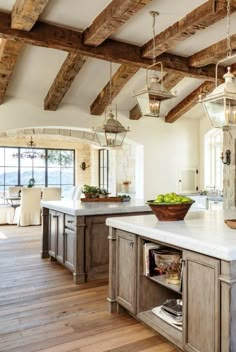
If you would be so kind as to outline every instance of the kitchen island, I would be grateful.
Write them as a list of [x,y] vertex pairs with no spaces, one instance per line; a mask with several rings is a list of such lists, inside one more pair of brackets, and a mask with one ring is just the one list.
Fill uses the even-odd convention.
[[[236,219],[236,209],[199,212],[194,211],[187,214],[184,221],[166,222],[159,222],[154,215],[133,217],[131,222],[129,217],[108,218],[106,222],[110,229],[109,236],[110,246],[109,295],[108,299],[110,312],[126,310],[164,336],[184,351],[215,352],[236,352],[236,230],[230,228],[224,223],[224,219]],[[171,285],[163,275],[153,277],[144,272],[144,268],[146,261],[144,248],[147,243],[176,250],[182,255],[182,274],[181,285]],[[180,327],[171,323],[160,314],[155,314],[167,299],[175,299],[182,300],[183,308],[183,323]]]
[[73,274],[73,279],[76,284],[85,282],[91,280],[108,277],[109,253],[108,232],[108,228],[105,224],[106,218],[124,215],[150,214],[150,207],[142,200],[133,200],[122,202],[85,202],[68,200],[54,201],[42,201],[41,203],[43,208],[42,213],[43,222],[42,231],[42,249],[41,254],[42,258],[50,258],[57,261],[69,269]]

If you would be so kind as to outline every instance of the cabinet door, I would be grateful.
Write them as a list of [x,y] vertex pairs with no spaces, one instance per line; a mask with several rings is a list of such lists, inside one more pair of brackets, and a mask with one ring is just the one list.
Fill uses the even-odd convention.
[[65,237],[64,235],[65,241],[65,253],[64,262],[66,267],[73,272],[74,272],[75,268],[76,253],[75,238],[75,232],[71,230],[66,228],[65,231]]
[[136,314],[136,288],[137,252],[136,236],[132,234],[117,230],[117,270],[116,268],[117,276],[117,284],[116,301],[132,313]]
[[108,216],[100,215],[96,216],[86,217],[86,257],[85,268],[88,281],[97,279],[102,278],[108,278],[109,256],[109,245],[108,241],[109,229],[104,222]]
[[219,298],[220,286],[219,282],[220,266],[220,261],[216,259],[192,252],[188,251],[183,251],[184,266],[183,293],[184,315],[184,324],[183,328],[184,336],[184,345],[186,351],[197,352],[218,352],[220,349],[219,335],[220,325],[220,302]]
[[57,213],[57,247],[56,258],[59,262],[64,263],[64,214],[62,213]]
[[55,258],[56,258],[57,248],[57,238],[58,220],[58,215],[56,211],[50,210],[49,213],[49,240],[48,247],[49,245],[48,251],[49,255]]

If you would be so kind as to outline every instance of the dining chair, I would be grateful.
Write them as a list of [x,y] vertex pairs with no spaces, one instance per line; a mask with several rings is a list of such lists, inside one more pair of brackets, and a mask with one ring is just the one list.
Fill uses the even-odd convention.
[[61,200],[61,188],[59,187],[43,187],[42,190],[42,200],[46,201],[51,200]]
[[14,218],[14,214],[15,210],[12,206],[5,204],[0,204],[0,224],[13,224]]
[[9,186],[8,189],[8,195],[13,197],[18,196],[19,196],[19,192],[22,190],[22,186]]
[[15,209],[15,217],[14,222],[19,226],[41,225],[41,209],[40,205],[41,201],[41,190],[42,189],[34,187],[36,188],[22,188],[21,195],[20,205],[19,207]]
[[80,186],[76,186],[75,189],[72,200],[79,200],[81,196],[82,191],[82,187]]

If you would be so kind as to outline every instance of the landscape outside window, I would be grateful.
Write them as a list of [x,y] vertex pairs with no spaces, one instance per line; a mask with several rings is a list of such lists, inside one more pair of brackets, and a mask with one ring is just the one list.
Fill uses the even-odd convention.
[[7,147],[0,147],[0,195],[6,195],[9,186],[14,186],[18,185],[27,186],[32,177],[35,181],[35,186],[41,187],[48,186],[57,186],[62,188],[62,195],[65,195],[71,188],[74,184],[75,176],[75,155],[74,150],[48,149],[35,148],[41,155],[45,155],[45,158],[25,158],[13,157],[13,154],[19,154],[27,150],[25,148]]

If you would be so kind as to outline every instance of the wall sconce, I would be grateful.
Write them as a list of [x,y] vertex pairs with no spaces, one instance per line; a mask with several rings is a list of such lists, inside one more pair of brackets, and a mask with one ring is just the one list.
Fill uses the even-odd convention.
[[80,164],[80,168],[83,170],[85,170],[91,165],[87,165],[85,161],[84,161]]
[[230,165],[231,161],[231,154],[230,150],[226,150],[225,153],[225,157],[223,152],[222,151],[221,156],[222,157],[220,157],[222,161],[223,164]]

